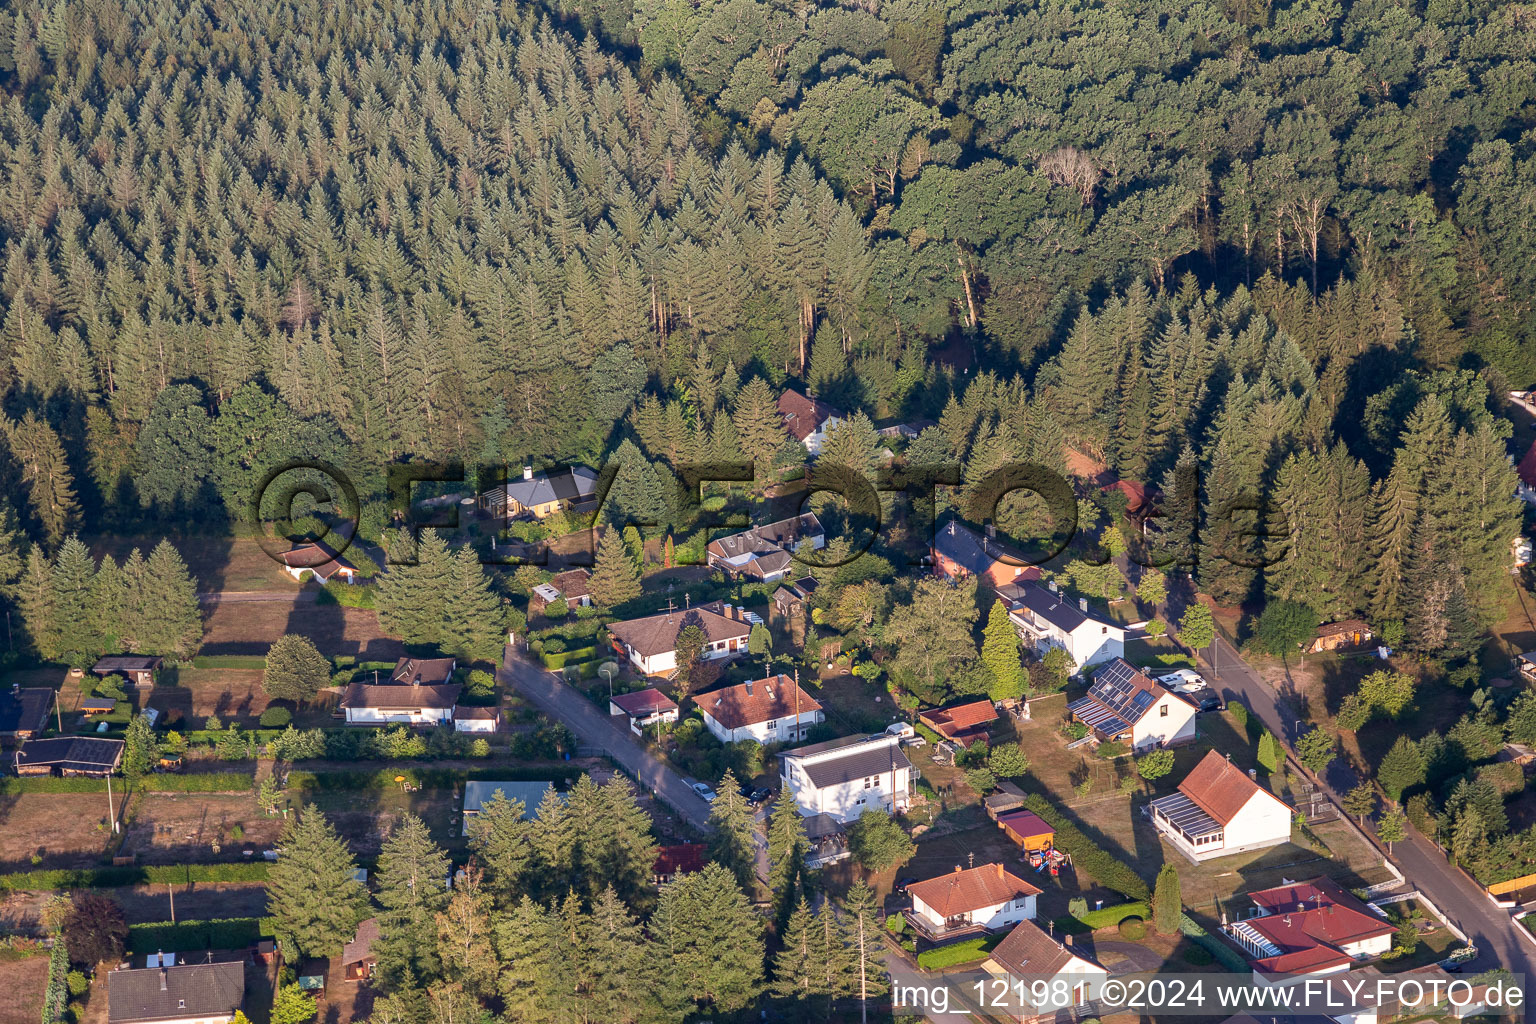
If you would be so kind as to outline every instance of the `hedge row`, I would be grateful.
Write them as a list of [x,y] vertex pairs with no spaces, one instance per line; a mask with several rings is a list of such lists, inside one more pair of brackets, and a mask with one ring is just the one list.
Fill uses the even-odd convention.
[[941,970],[985,959],[1003,936],[999,935],[966,940],[930,949],[918,954],[916,958],[920,968],[932,971]]
[[558,652],[549,652],[541,653],[540,656],[547,669],[558,670],[564,667],[567,662],[577,662],[589,660],[596,657],[598,648],[594,645]]
[[542,767],[505,767],[468,770],[432,768],[393,768],[371,771],[316,772],[293,770],[288,773],[288,786],[301,793],[348,791],[381,791],[396,787],[395,777],[403,775],[411,782],[426,788],[444,789],[469,781],[532,781],[571,782],[581,774],[580,769],[564,766]]
[[1147,883],[1129,866],[1098,846],[1065,818],[1052,804],[1039,794],[1028,794],[1024,800],[1026,807],[1053,826],[1055,846],[1070,854],[1076,868],[1085,871],[1101,884],[1122,894],[1132,900],[1148,901],[1151,894]]
[[265,881],[268,875],[269,864],[264,861],[235,863],[110,867],[91,869],[54,869],[0,874],[0,891],[36,891],[81,888],[107,888],[145,884],[174,884]]
[[[149,792],[182,793],[209,793],[246,791],[253,787],[252,776],[246,773],[230,772],[174,774],[157,773],[147,776],[140,781],[139,788]],[[94,793],[106,793],[107,783],[106,779],[46,777],[0,778],[0,795],[18,795],[28,793],[64,794]],[[116,788],[122,790],[125,783],[119,783]]]
[[1212,954],[1228,971],[1235,973],[1244,973],[1251,970],[1251,966],[1239,952],[1211,934],[1185,913],[1180,916],[1180,929],[1183,935]]
[[266,656],[216,655],[211,656],[197,656],[192,659],[193,668],[206,669],[227,669],[264,670],[266,666]]
[[1093,930],[1118,926],[1124,919],[1135,917],[1150,920],[1151,914],[1150,906],[1147,902],[1136,901],[1103,908],[1088,912],[1077,919]]
[[186,953],[207,950],[245,949],[261,939],[270,939],[275,936],[271,918],[246,917],[175,922],[161,922],[130,925],[127,946],[129,952],[138,956],[162,952]]

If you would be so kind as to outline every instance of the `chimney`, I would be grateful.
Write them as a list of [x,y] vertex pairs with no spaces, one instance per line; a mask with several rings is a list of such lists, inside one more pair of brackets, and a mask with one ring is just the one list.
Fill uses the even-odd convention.
[[732,604],[727,602],[722,604],[722,613],[725,618],[729,619],[733,619],[734,617]]
[[1048,588],[1051,593],[1055,594],[1059,592],[1058,584],[1053,580],[1048,582]]
[[957,863],[954,867],[954,873],[960,873],[962,870],[961,866]]
[[166,969],[162,966],[159,970],[159,988],[161,992],[166,992],[168,989],[168,979]]
[[1063,946],[1070,948],[1073,944],[1073,937],[1069,932],[1063,936]]
[[994,865],[998,879],[1002,879],[1005,873],[1004,868],[1001,862],[996,862]]
[[753,681],[750,680],[745,683],[745,690],[748,696],[752,695],[753,691]]
[[996,532],[994,524],[989,522],[984,529],[986,537],[991,538],[995,538]]
[[1080,597],[1078,602],[1080,611],[1087,614],[1088,608],[1088,603],[1086,598]]
[[1248,774],[1251,780],[1256,780],[1256,769],[1251,768],[1248,770]]

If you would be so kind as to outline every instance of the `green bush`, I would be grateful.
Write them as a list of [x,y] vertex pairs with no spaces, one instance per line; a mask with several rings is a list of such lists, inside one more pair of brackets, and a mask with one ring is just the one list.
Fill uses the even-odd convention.
[[1077,869],[1086,872],[1101,884],[1134,900],[1150,900],[1150,890],[1146,882],[1128,865],[1113,856],[1093,842],[1039,794],[1028,794],[1025,799],[1025,805],[1054,828],[1055,834],[1055,845],[1071,856]]
[[317,596],[316,603],[322,605],[338,605],[343,607],[371,609],[375,607],[373,586],[350,584],[335,579],[324,584]]
[[273,938],[272,918],[236,918],[150,923],[130,925],[127,947],[129,953],[145,955],[157,952],[192,952],[210,949],[244,949],[263,939]]
[[89,981],[82,972],[75,970],[70,970],[66,977],[66,985],[71,999],[77,999],[85,994],[89,988]]
[[113,888],[130,885],[157,884],[183,885],[192,883],[251,882],[263,881],[267,878],[269,865],[263,861],[230,863],[98,868],[94,869],[55,869],[0,874],[0,891],[39,891],[81,888]]
[[943,741],[943,737],[922,722],[918,721],[913,723],[913,727],[917,735],[924,737],[929,743],[935,746]]
[[1212,935],[1185,913],[1180,916],[1180,930],[1183,935],[1212,955],[1228,971],[1235,973],[1248,973],[1252,968],[1238,951],[1222,942],[1218,937]]
[[292,712],[286,707],[275,705],[265,709],[260,716],[259,723],[263,728],[283,728],[292,722]]
[[966,940],[928,950],[917,955],[917,962],[920,968],[931,971],[941,970],[985,959],[1003,936],[999,935]]
[[[569,663],[589,661],[596,658],[598,649],[594,646],[589,646],[565,650],[563,641],[558,638],[552,638],[545,643],[541,659],[547,668],[553,670],[561,669]],[[554,648],[557,643],[560,649]]]
[[1081,914],[1078,918],[1093,929],[1114,927],[1131,918],[1144,918],[1150,914],[1150,905],[1143,901],[1135,901],[1107,907]]
[[288,786],[297,793],[332,792],[384,791],[397,786],[394,780],[397,775],[405,774],[425,788],[448,789],[471,780],[502,781],[550,781],[556,783],[574,781],[581,773],[580,769],[559,765],[540,767],[510,766],[469,770],[414,768],[404,771],[394,768],[372,771],[314,772],[295,770],[288,773]]
[[1196,944],[1192,944],[1185,947],[1181,953],[1181,957],[1188,963],[1194,966],[1208,966],[1214,962],[1214,956],[1203,946]]

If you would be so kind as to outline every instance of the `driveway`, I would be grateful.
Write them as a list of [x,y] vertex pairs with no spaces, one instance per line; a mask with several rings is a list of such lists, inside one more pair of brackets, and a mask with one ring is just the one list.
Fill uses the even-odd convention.
[[[1507,911],[1495,905],[1485,891],[1448,863],[1443,853],[1409,825],[1409,840],[1394,844],[1391,858],[1412,886],[1420,890],[1480,950],[1472,969],[1482,970],[1500,966],[1529,977],[1536,976],[1536,960]],[[1306,723],[1244,662],[1231,644],[1218,635],[1212,646],[1200,652],[1202,665],[1225,698],[1238,697],[1287,747],[1293,747],[1300,731],[1306,731]],[[1322,788],[1337,805],[1341,800],[1341,792],[1357,783],[1354,774],[1342,760],[1336,760],[1324,777],[1317,778]]]
[[583,694],[567,685],[551,673],[528,662],[507,647],[498,674],[499,681],[531,702],[543,713],[561,722],[574,734],[581,745],[602,750],[647,789],[671,806],[684,820],[701,831],[710,831],[708,803],[688,786],[677,772],[652,755],[629,731],[624,716],[611,717],[605,714]]
[[1083,944],[1089,946],[1089,954],[1102,962],[1107,955],[1116,962],[1112,968],[1106,965],[1111,976],[1160,971],[1165,959],[1147,946],[1127,941],[1089,939]]

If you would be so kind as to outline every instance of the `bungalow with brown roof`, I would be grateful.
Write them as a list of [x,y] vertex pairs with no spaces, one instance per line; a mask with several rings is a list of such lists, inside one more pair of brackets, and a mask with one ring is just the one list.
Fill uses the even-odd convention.
[[1108,978],[1108,969],[1072,945],[1073,937],[1068,933],[1059,941],[1031,921],[1022,921],[993,950],[982,968],[990,974],[1008,979],[1009,1004],[1001,1014],[1012,1020],[1030,1022],[1053,1019],[1058,1014],[1072,1013],[1071,1019],[1076,1019],[1076,1011],[1098,997],[1103,984]]
[[787,575],[794,566],[793,553],[807,546],[814,550],[824,548],[826,540],[824,530],[814,513],[808,513],[752,528],[743,532],[717,538],[707,545],[707,564],[728,574],[763,582],[778,580]]
[[377,962],[372,948],[380,936],[378,917],[370,917],[359,924],[354,938],[346,943],[342,954],[341,961],[346,978],[354,980],[365,980],[370,979]]
[[389,683],[396,685],[436,685],[450,682],[456,667],[456,660],[452,658],[425,659],[401,657],[397,663],[389,678]]
[[612,623],[608,630],[614,649],[645,675],[668,675],[677,669],[676,654],[677,636],[685,626],[696,625],[705,633],[705,643],[701,656],[704,661],[731,657],[747,650],[748,640],[755,616],[750,618],[743,608],[722,602],[713,602],[699,607],[672,610],[641,618]]
[[307,576],[311,576],[323,583],[336,579],[349,584],[357,582],[358,570],[329,545],[317,541],[297,545],[279,555],[285,572],[297,581],[303,582]]
[[1001,863],[988,863],[965,869],[956,866],[953,873],[910,884],[906,890],[913,903],[905,915],[922,936],[932,941],[944,941],[1003,929],[1035,917],[1037,896],[1041,890],[1005,869]]
[[676,723],[680,706],[656,688],[646,688],[641,690],[616,695],[610,698],[609,707],[610,715],[627,715],[631,732],[638,736],[650,725]]
[[164,661],[160,656],[138,655],[113,655],[102,657],[91,668],[92,674],[105,678],[115,675],[123,676],[128,685],[141,686],[153,686],[155,676]]
[[707,846],[699,843],[685,843],[658,847],[653,872],[653,881],[658,885],[671,881],[679,875],[699,872],[703,870],[707,862]]
[[981,699],[950,706],[946,708],[926,710],[920,713],[919,720],[944,738],[963,745],[968,745],[978,739],[985,739],[988,733],[987,725],[998,718],[995,707],[990,700]]
[[760,743],[778,743],[804,740],[810,727],[825,720],[821,704],[803,690],[795,679],[782,673],[774,676],[722,688],[697,695],[694,699],[710,732],[723,743],[754,740]]
[[55,690],[47,687],[35,687],[23,688],[14,685],[9,691],[0,692],[0,739],[25,740],[45,730],[48,723],[48,716],[55,700]]
[[1214,749],[1181,782],[1176,793],[1153,800],[1150,805],[1154,826],[1175,849],[1192,861],[1199,862],[1237,853],[1275,846],[1290,840],[1293,809]]
[[412,684],[408,685],[370,684],[354,682],[343,691],[339,708],[347,724],[366,725],[400,724],[417,725],[438,725],[450,722],[462,687],[454,683],[428,685]]

